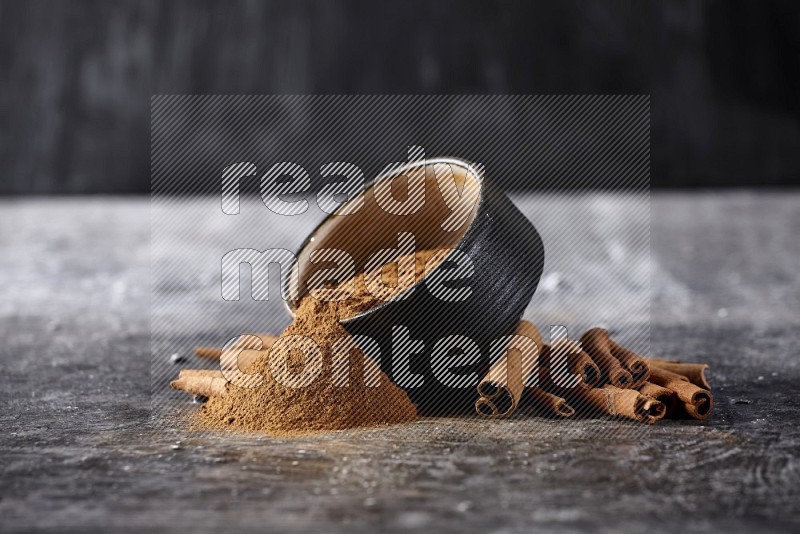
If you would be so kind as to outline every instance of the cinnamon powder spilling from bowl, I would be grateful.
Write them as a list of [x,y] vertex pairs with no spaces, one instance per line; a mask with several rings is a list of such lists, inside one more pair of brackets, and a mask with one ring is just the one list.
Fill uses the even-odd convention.
[[[228,383],[225,395],[213,396],[202,407],[198,415],[198,427],[209,429],[234,429],[279,434],[288,434],[402,423],[415,420],[417,413],[406,392],[393,383],[363,351],[352,342],[349,351],[349,365],[343,367],[341,353],[336,353],[335,348],[353,339],[339,322],[381,304],[402,292],[421,279],[425,272],[441,262],[445,253],[438,249],[420,251],[410,256],[402,256],[378,269],[358,275],[338,287],[349,285],[353,294],[345,300],[328,301],[306,296],[297,308],[295,318],[272,348],[262,351],[243,372],[250,374],[258,372],[263,379],[257,387],[243,388]],[[314,341],[319,348],[318,359],[310,366],[304,353],[285,336],[304,336]],[[304,385],[302,378],[309,379],[309,367],[314,367],[315,377]],[[379,287],[374,284],[378,279],[384,284]]]

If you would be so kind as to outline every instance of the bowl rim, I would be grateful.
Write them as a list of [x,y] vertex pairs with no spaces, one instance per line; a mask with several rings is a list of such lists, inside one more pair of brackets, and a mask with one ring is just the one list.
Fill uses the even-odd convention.
[[[363,191],[359,195],[364,194],[382,180],[393,178],[410,170],[421,167],[426,167],[438,164],[444,164],[455,165],[465,169],[475,177],[479,186],[478,198],[473,209],[473,217],[466,230],[452,250],[456,249],[471,233],[485,199],[485,170],[476,167],[476,163],[457,157],[437,157],[431,159],[417,160],[383,171],[372,180],[365,184]],[[353,197],[342,204],[322,219],[306,237],[298,248],[293,260],[282,283],[285,289],[293,270],[297,267],[300,256],[320,228],[333,217],[340,216],[339,213],[357,197]],[[408,288],[392,298],[362,312],[340,321],[343,325],[380,311],[388,305],[403,298],[425,280],[427,276],[437,271],[452,253],[448,253],[439,264]],[[293,320],[296,316],[296,308],[292,305],[293,299],[283,299],[285,310]]]

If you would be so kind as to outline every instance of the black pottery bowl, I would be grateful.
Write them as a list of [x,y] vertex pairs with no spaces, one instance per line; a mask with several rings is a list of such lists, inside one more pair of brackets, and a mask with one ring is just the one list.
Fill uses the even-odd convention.
[[[473,267],[470,278],[442,283],[452,289],[470,287],[469,297],[459,299],[443,299],[425,282],[455,268],[452,253],[412,287],[391,300],[343,321],[343,325],[350,334],[372,338],[380,349],[380,366],[392,380],[406,390],[422,416],[473,412],[477,383],[489,369],[491,341],[512,333],[536,289],[544,265],[544,250],[540,236],[532,224],[494,184],[483,176],[480,168],[460,159],[443,158],[410,163],[378,177],[357,197],[352,198],[324,220],[306,239],[284,284],[298,289],[286,303],[292,317],[300,301],[307,293],[305,286],[311,274],[319,268],[308,257],[316,249],[334,248],[344,250],[353,257],[357,269],[363,269],[370,255],[380,250],[397,249],[399,233],[413,234],[416,250],[444,247],[457,250],[468,257]],[[424,204],[413,213],[389,213],[378,204],[386,199],[386,179],[410,180],[424,175]],[[455,195],[450,183],[458,184],[460,191]]]

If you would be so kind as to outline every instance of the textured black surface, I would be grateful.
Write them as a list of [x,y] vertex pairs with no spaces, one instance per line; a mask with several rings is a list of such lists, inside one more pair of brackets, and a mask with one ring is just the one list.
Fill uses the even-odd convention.
[[205,531],[229,527],[255,531],[358,531],[441,530],[465,532],[598,531],[614,532],[755,531],[796,531],[800,523],[800,413],[798,348],[800,196],[739,194],[654,195],[652,210],[652,352],[709,361],[717,411],[708,422],[666,421],[633,436],[627,423],[601,420],[567,422],[530,418],[488,422],[476,419],[429,419],[390,429],[341,432],[290,440],[221,435],[200,435],[181,430],[155,430],[148,427],[150,390],[148,199],[0,202],[0,270],[4,287],[0,318],[2,380],[0,384],[0,530],[100,531],[144,527],[153,532],[174,529]]

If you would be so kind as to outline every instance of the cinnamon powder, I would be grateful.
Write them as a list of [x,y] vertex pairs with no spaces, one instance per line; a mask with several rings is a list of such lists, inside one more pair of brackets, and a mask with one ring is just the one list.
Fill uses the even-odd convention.
[[[378,305],[407,289],[423,277],[426,267],[430,269],[443,259],[444,253],[437,249],[417,252],[413,258],[413,270],[407,268],[412,264],[410,256],[402,256],[374,271],[360,274],[342,285],[350,284],[354,294],[345,300],[327,301],[306,296],[297,308],[295,318],[281,336],[304,336],[313,340],[319,348],[319,359],[315,363],[319,373],[308,383],[297,388],[286,376],[310,376],[301,373],[309,368],[305,353],[287,341],[277,350],[263,350],[244,371],[249,374],[258,372],[263,380],[257,387],[241,388],[229,383],[226,395],[212,397],[200,410],[197,423],[201,428],[218,429],[223,428],[279,434],[290,434],[391,424],[413,421],[418,415],[406,392],[396,385],[354,344],[350,350],[347,383],[342,385],[340,369],[335,363],[334,346],[349,334],[339,322]],[[378,298],[373,294],[377,277],[384,283]],[[275,373],[277,359],[283,358],[283,369],[287,374]]]

